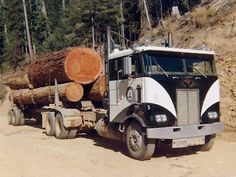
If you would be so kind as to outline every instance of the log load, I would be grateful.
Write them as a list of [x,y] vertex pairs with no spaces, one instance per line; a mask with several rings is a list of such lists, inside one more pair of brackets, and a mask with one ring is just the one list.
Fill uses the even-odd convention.
[[100,56],[96,52],[91,49],[87,48],[69,48],[62,51],[56,52],[39,57],[34,62],[29,65],[28,70],[28,75],[30,82],[34,88],[36,88],[48,85],[54,85],[54,81],[56,78],[58,83],[66,83],[72,81],[82,84],[89,84],[95,81],[99,75],[101,71],[102,67],[102,61]]
[[106,90],[105,75],[103,75],[99,76],[99,77],[93,85],[90,91],[89,95],[89,99],[93,100],[94,101],[102,101],[104,97],[104,94]]
[[[16,90],[12,90],[13,100],[14,103],[19,106],[35,104],[35,103],[40,104],[47,104],[52,103],[54,99],[55,87],[56,86],[44,86],[46,87],[42,87],[34,89],[26,89]],[[71,82],[70,83],[62,84],[57,85],[58,89],[58,95],[59,93],[60,100],[64,101],[75,102],[79,101],[83,96],[84,91],[82,86],[79,83]]]

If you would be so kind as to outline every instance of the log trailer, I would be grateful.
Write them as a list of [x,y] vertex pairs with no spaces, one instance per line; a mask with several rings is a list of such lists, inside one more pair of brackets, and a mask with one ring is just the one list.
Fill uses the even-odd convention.
[[[95,104],[90,100],[83,100],[78,103],[68,107],[61,102],[57,91],[59,90],[55,89],[54,104],[46,105],[34,111],[41,114],[42,118],[42,126],[45,130],[47,136],[54,136],[59,139],[66,139],[75,138],[80,131],[86,131],[95,130],[100,136],[114,139],[124,141],[130,156],[135,159],[142,160],[150,159],[154,153],[156,145],[164,142],[172,144],[172,148],[180,148],[191,147],[196,150],[209,150],[213,145],[216,133],[223,131],[223,126],[220,122],[220,97],[219,82],[216,71],[214,59],[215,53],[210,51],[203,50],[183,49],[168,47],[161,47],[145,45],[123,50],[114,49],[111,53],[109,36],[108,34],[108,45],[106,52],[105,66],[106,84],[106,90],[102,104]],[[24,124],[25,117],[29,111],[19,108],[12,103],[12,108],[9,112],[9,124],[18,125]],[[55,87],[57,88],[57,82],[55,79]]]

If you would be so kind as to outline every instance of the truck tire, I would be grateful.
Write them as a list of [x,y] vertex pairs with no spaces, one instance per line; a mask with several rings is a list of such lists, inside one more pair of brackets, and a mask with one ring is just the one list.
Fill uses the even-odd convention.
[[11,108],[8,112],[8,124],[10,125],[14,124],[12,122],[12,118],[13,114],[12,116],[13,113]]
[[132,158],[139,160],[146,160],[151,158],[154,153],[155,149],[155,140],[149,139],[147,139],[145,133],[140,125],[140,124],[133,122],[127,127],[125,136],[126,144],[129,154]]
[[215,134],[207,136],[206,137],[206,141],[205,139],[206,143],[203,145],[197,146],[193,146],[192,149],[194,151],[207,151],[211,150],[214,145],[215,141]]
[[23,113],[20,120],[20,125],[25,125],[25,119],[23,115]]
[[45,121],[45,125],[46,135],[49,136],[54,136],[55,134],[55,117],[54,119],[50,113],[47,113],[47,115]]
[[77,135],[77,129],[70,129],[68,135],[68,139],[74,139]]
[[56,138],[61,139],[66,139],[68,138],[68,134],[69,132],[64,126],[63,122],[63,118],[61,114],[59,113],[57,113],[55,119],[55,134]]
[[22,115],[20,110],[17,108],[13,108],[12,111],[12,125],[15,126],[19,126],[20,124],[20,120],[22,119]]

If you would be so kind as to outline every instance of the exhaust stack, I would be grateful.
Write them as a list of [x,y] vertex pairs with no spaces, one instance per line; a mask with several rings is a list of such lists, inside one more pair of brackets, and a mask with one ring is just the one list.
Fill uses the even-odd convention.
[[172,33],[170,33],[169,31],[168,36],[168,45],[167,45],[170,49],[173,45]]

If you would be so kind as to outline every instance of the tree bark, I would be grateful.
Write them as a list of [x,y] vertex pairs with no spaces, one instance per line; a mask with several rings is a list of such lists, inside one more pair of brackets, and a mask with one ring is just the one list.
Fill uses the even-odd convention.
[[91,49],[85,48],[69,48],[62,51],[56,52],[42,56],[37,59],[28,67],[28,75],[30,82],[34,88],[50,85],[54,85],[54,81],[56,78],[58,83],[66,83],[70,81],[74,81],[81,84],[89,84],[95,81],[99,75],[102,69],[102,61],[100,57],[96,52]]
[[[54,99],[55,90],[56,86],[45,86],[47,87],[42,87],[35,89],[26,89],[16,90],[12,90],[13,100],[14,103],[20,107],[24,105],[39,104],[48,104],[53,103]],[[71,82],[72,83],[69,83],[57,85],[59,97],[62,101],[76,102],[80,100],[82,98],[83,94],[83,88],[80,84]],[[73,95],[72,93],[77,93]]]
[[93,85],[90,91],[89,95],[89,99],[95,101],[102,101],[104,98],[104,94],[106,90],[105,75],[101,75],[96,81]]
[[29,56],[31,61],[32,61],[34,57],[33,54],[32,46],[31,41],[31,34],[30,36],[29,26],[27,12],[26,7],[25,0],[22,0],[23,4],[24,14],[26,29],[26,32],[28,44]]

